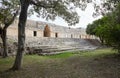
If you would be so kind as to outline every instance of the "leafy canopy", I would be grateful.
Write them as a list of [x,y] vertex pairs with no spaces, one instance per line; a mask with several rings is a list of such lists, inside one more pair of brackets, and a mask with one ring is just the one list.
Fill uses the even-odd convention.
[[79,22],[79,17],[76,11],[77,6],[78,7],[82,9],[83,10],[86,8],[87,4],[88,3],[92,1],[93,0],[32,0],[30,1],[31,7],[31,9],[29,9],[29,13],[32,14],[35,12],[37,13],[37,16],[44,18],[48,20],[50,19],[51,20],[55,20],[56,17],[62,17],[68,24],[69,25],[73,25]]
[[0,25],[1,23],[3,27],[5,25],[8,26],[12,23],[14,17],[15,18],[17,16],[19,8],[19,4],[18,0],[4,0],[0,1],[0,16],[1,20],[0,18]]
[[114,10],[113,12],[107,14],[102,18],[93,22],[92,24],[88,25],[87,30],[86,30],[88,34],[95,35],[99,37],[101,40],[101,37],[103,41],[104,39],[105,44],[106,44],[113,47],[114,49],[118,50],[119,53],[120,51],[120,35],[119,37],[120,31],[120,4],[118,4]]

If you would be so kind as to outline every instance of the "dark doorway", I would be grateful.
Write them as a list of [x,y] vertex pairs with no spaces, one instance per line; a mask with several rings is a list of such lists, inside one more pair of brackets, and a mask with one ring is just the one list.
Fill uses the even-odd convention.
[[55,37],[57,38],[58,37],[58,33],[55,33]]
[[33,36],[36,37],[37,35],[37,31],[33,31]]

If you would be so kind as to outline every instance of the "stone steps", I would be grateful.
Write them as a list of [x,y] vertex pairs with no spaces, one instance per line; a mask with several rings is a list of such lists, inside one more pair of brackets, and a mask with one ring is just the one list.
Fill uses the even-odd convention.
[[28,40],[27,42],[30,48],[31,47],[35,47],[35,51],[34,49],[35,53],[36,53],[40,55],[49,54],[53,54],[56,53],[54,54],[59,53],[65,51],[78,49],[79,50],[90,50],[98,48],[96,47],[92,44],[86,40],[84,39],[69,38],[40,38],[42,39],[38,38],[36,38],[32,40],[35,40],[33,41]]
[[87,42],[83,39],[64,39],[60,38],[62,39],[51,38],[49,39],[41,39],[38,41],[39,40],[33,41],[29,41],[25,42],[30,46],[30,45],[33,46],[37,46],[46,45],[44,46],[49,45],[55,46],[57,45],[61,46],[59,45],[64,46],[62,45],[67,46],[82,46],[80,45],[84,46],[82,45],[87,46],[91,45],[91,44]]
[[33,37],[31,38],[26,38],[26,43],[27,53],[33,54],[37,53],[38,54],[45,54],[49,53],[47,54],[53,53],[57,53],[69,50],[76,50],[74,49],[83,50],[89,50],[96,49],[98,46],[95,45],[90,42],[90,39],[89,41],[85,39],[71,38],[49,38],[47,37],[43,38],[37,37]]

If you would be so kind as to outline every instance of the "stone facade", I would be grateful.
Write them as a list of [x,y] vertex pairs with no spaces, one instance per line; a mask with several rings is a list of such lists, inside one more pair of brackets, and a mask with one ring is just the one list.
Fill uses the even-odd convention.
[[[26,37],[45,37],[60,38],[79,38],[83,39],[88,38],[95,38],[92,36],[90,36],[86,34],[85,29],[81,28],[75,28],[65,27],[49,23],[39,21],[27,20],[26,29],[25,34],[26,32]],[[8,28],[7,35],[10,36],[17,36],[18,34],[18,20],[16,19],[12,25]]]
[[[25,47],[26,53],[32,54],[35,53],[41,53],[42,50],[42,53],[49,52],[53,52],[67,50],[76,49],[83,50],[92,49],[96,49],[97,47],[97,46],[90,43],[85,39],[95,39],[95,37],[94,36],[90,36],[86,34],[85,29],[81,28],[78,28],[74,29],[76,28],[65,27],[49,23],[37,21],[27,20],[25,32],[26,36]],[[13,24],[9,27],[8,28],[7,33],[8,41],[7,39],[8,43],[8,53],[12,55],[15,55],[17,50],[18,32],[18,20],[16,19]],[[0,45],[0,55],[2,55],[2,51],[3,49],[1,45],[1,43]],[[3,41],[1,41],[0,39],[0,43]]]

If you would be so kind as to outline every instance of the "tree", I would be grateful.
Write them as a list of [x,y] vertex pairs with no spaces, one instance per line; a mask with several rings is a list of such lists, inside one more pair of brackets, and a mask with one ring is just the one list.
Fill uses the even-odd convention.
[[[120,36],[117,35],[120,34],[120,4],[118,4],[114,10],[115,11],[113,11],[110,13],[106,14],[103,18],[99,19],[99,20],[103,21],[101,22],[97,20],[99,23],[99,25],[97,22],[96,27],[95,27],[91,30],[94,30],[94,35],[98,36],[99,38],[103,38],[102,39],[105,43],[107,45],[113,47],[113,49],[116,49],[120,54]],[[95,22],[92,23],[94,24],[89,25],[89,26],[88,30],[90,30],[91,27],[95,25]],[[90,31],[89,34],[91,34]]]
[[79,21],[79,17],[77,13],[76,12],[75,8],[78,7],[79,7],[84,10],[84,8],[85,8],[87,4],[85,4],[92,1],[90,0],[81,0],[83,1],[79,0],[20,0],[21,8],[20,16],[19,17],[18,32],[18,49],[15,61],[13,67],[10,69],[15,70],[19,70],[21,67],[22,59],[24,51],[25,39],[25,28],[27,16],[28,7],[31,5],[30,13],[31,11],[31,13],[36,12],[39,16],[48,19],[46,20],[52,19],[50,20],[54,20],[56,16],[62,17],[65,21],[67,21],[69,25],[78,23]]
[[93,25],[93,22],[92,24],[88,24],[86,29],[86,33],[90,35],[95,35],[94,29],[96,28],[96,25]]
[[116,49],[120,54],[120,36],[117,35],[120,34],[120,2],[116,7],[114,11],[112,13],[110,17],[110,19],[113,21],[108,23],[110,23],[109,26],[109,31],[108,38],[105,39],[109,42],[107,42],[108,45],[113,47],[113,49]]
[[[104,28],[102,28],[105,23],[105,21],[103,20],[103,18],[102,19],[99,19],[94,21],[94,20],[92,24],[89,24],[87,25],[86,32],[87,34],[90,34],[90,35],[95,35],[95,36],[99,37],[100,40],[102,44],[104,43],[103,37],[102,34],[99,34],[100,32],[103,33],[103,32],[100,31]],[[98,32],[99,32],[99,33]],[[104,35],[104,34],[103,34]]]
[[93,17],[95,17],[101,15],[105,16],[105,15],[114,11],[119,3],[120,3],[120,0],[98,0],[102,2],[100,4],[96,1],[97,2],[94,1],[93,3],[95,12],[93,13]]
[[9,0],[9,2],[6,0],[2,0],[0,3],[1,7],[0,5],[0,19],[1,17],[0,22],[0,30],[1,38],[3,43],[4,53],[3,51],[3,56],[4,58],[8,56],[7,47],[7,34],[6,36],[7,32],[7,29],[13,22],[18,14],[19,8],[17,7],[18,5],[18,1],[16,0]]

